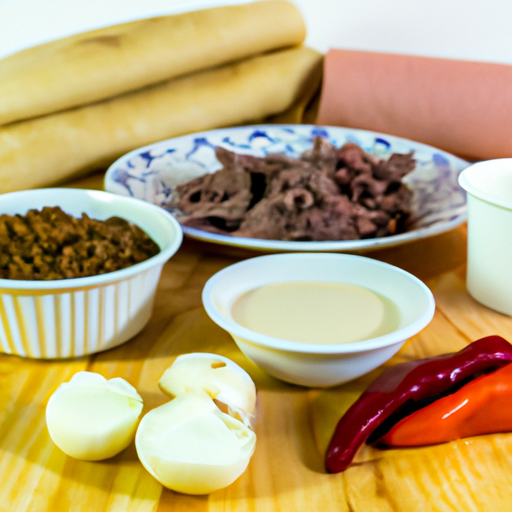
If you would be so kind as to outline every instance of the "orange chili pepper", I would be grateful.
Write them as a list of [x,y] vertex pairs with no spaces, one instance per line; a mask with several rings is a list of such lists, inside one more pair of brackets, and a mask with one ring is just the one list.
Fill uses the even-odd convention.
[[441,398],[407,416],[394,425],[377,443],[398,447],[430,445],[478,435],[512,431],[512,363],[489,374],[481,376],[470,382],[452,394]]
[[342,472],[349,467],[357,451],[364,443],[373,444],[383,436],[390,426],[439,397],[453,393],[465,384],[483,374],[488,374],[506,365],[512,365],[512,345],[502,337],[494,335],[476,340],[457,353],[447,354],[425,359],[404,362],[388,368],[383,371],[352,405],[339,420],[334,431],[325,456],[326,469],[332,473]]

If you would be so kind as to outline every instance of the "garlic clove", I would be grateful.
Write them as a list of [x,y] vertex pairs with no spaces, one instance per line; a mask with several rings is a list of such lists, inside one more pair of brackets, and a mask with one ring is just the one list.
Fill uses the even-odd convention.
[[65,453],[74,458],[91,461],[109,458],[117,454],[129,445],[134,436],[143,406],[143,400],[132,385],[120,377],[108,380],[96,373],[83,371],[74,375],[70,381],[61,385],[51,396],[46,409],[46,420],[50,436],[55,444]]
[[219,355],[207,353],[192,353],[179,356],[174,362],[164,373],[159,382],[160,389],[167,394],[174,397],[190,391],[204,391],[212,398],[228,406],[230,414],[249,424],[249,418],[254,415],[256,406],[256,388],[249,374],[238,365],[229,359]]
[[179,395],[173,400],[147,413],[140,422],[135,441],[138,456],[145,468],[164,486],[175,491],[188,494],[207,494],[230,485],[244,472],[255,449],[256,434],[243,423],[221,411],[206,393],[190,391]]

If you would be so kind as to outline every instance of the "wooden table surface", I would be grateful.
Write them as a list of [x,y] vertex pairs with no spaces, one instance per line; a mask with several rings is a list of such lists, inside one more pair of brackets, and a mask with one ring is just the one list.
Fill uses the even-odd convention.
[[[299,512],[512,511],[512,434],[489,435],[462,440],[428,448],[382,451],[365,447],[358,455],[356,461],[346,472],[330,476],[323,470],[323,452],[339,416],[378,373],[373,373],[351,383],[327,390],[309,389],[282,383],[263,373],[243,356],[229,335],[210,320],[201,306],[201,291],[209,276],[240,259],[257,255],[186,239],[177,254],[165,265],[157,293],[153,317],[140,334],[122,346],[94,356],[62,361],[38,361],[0,354],[0,511],[27,511],[96,511],[174,511]],[[137,388],[145,402],[144,412],[167,401],[156,385],[160,376],[179,354],[197,351],[215,352],[233,359],[250,373],[258,388],[257,445],[247,471],[231,486],[207,496],[184,496],[161,487],[139,463],[133,444],[115,458],[100,462],[82,462],[66,456],[51,441],[45,424],[45,407],[50,396],[57,387],[79,370],[97,371],[108,378],[122,376]],[[388,364],[457,350],[483,335],[499,334],[512,340],[512,318],[491,311],[475,302],[465,290],[466,228],[462,226],[447,233],[424,240],[365,254],[403,268],[428,283],[438,303],[432,323],[408,342]],[[98,176],[75,183],[82,187],[101,188],[101,180]]]

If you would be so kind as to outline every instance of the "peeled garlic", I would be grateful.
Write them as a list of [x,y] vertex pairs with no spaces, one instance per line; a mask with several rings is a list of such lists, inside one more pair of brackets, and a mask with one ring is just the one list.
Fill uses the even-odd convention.
[[151,411],[143,417],[138,428],[135,442],[139,458],[146,469],[163,485],[175,491],[190,494],[206,494],[227,486],[239,477],[245,470],[254,451],[256,439],[255,433],[242,422],[221,411],[206,392],[193,390],[180,394],[173,400]]
[[173,397],[178,396],[190,391],[204,391],[212,398],[228,406],[230,414],[237,415],[248,425],[249,418],[254,415],[256,404],[256,391],[254,383],[248,373],[230,359],[219,355],[207,353],[190,353],[178,357],[171,366],[164,373],[159,382],[160,389],[165,393]]
[[115,378],[108,380],[96,373],[83,371],[74,375],[70,381],[61,385],[51,396],[46,409],[46,421],[50,435],[55,444],[66,454],[75,458],[89,461],[105,459],[114,456],[128,446],[133,438],[143,406],[143,400],[132,385],[122,378]]

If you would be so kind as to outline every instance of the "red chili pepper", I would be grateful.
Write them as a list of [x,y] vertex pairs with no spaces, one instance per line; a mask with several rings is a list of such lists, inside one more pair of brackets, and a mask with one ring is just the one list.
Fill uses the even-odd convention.
[[500,432],[512,432],[512,410],[510,406],[512,398],[512,365],[508,365],[490,374],[482,376],[467,384],[453,394],[444,397],[402,419],[386,434],[378,441],[390,446],[419,446],[436,444],[471,436]]
[[338,422],[327,451],[325,460],[327,471],[334,473],[345,470],[350,464],[360,446],[365,442],[375,440],[384,435],[383,429],[395,423],[412,412],[426,405],[425,400],[433,400],[443,393],[454,391],[482,374],[494,371],[512,361],[512,345],[500,336],[490,336],[475,341],[457,353],[399,364],[384,371],[368,388],[350,408]]

